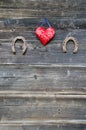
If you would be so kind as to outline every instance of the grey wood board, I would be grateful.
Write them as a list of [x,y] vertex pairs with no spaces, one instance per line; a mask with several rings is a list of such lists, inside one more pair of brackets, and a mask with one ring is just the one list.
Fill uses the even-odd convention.
[[45,125],[37,125],[31,126],[33,125],[29,126],[27,125],[21,126],[0,126],[0,130],[53,130],[51,129],[56,130],[70,130],[68,129],[73,130],[84,130],[84,129],[86,126],[86,125],[66,125],[62,124],[64,125],[51,125],[53,126],[49,125],[51,126],[47,125],[49,126]]
[[[0,0],[0,130],[9,130],[13,129],[18,130],[67,130],[85,130],[86,126],[86,44],[85,46],[86,40],[86,0],[28,0]],[[35,30],[40,22],[44,17],[48,17],[56,31],[55,38],[47,46],[43,46],[40,42],[35,35]],[[23,56],[21,52],[21,43],[16,44],[17,54],[13,56],[11,48],[12,43],[12,39],[19,35],[24,36],[28,45],[28,49],[26,55]],[[68,45],[68,53],[64,54],[62,51],[62,43],[66,36],[73,36],[77,38],[79,42],[79,50],[77,54],[72,53],[73,48],[73,44]]]
[[47,17],[49,18],[55,27],[56,28],[86,28],[86,1],[84,0],[75,0],[77,1],[69,0],[54,0],[54,3],[53,0],[47,0],[42,1],[36,0],[32,1],[32,0],[27,1],[27,0],[23,1],[25,0],[19,1],[21,0],[8,0],[10,1],[1,0],[0,3],[0,26],[3,27],[15,27],[21,26],[21,27],[25,26],[31,28],[35,28],[38,23],[39,22],[40,22],[42,18]]
[[[51,120],[51,121],[55,120],[59,121],[60,120],[83,120],[81,121],[86,120],[86,101],[84,100],[78,100],[74,99],[68,100],[64,99],[64,100],[59,99],[53,100],[51,99],[50,101],[45,99],[46,100],[40,99],[38,102],[37,98],[35,101],[35,97],[32,99],[30,99],[30,98],[26,100],[26,98],[20,99],[3,99],[3,102],[1,106],[0,107],[0,116],[1,122],[12,121],[20,121],[25,120],[27,122],[29,120],[41,120],[38,122],[45,120]],[[12,102],[13,104],[10,103]]]
[[[18,64],[22,63],[20,64],[64,64],[75,65],[73,64],[81,65],[85,65],[86,63],[85,56],[86,58],[86,44],[85,46],[86,38],[86,31],[84,30],[76,30],[70,29],[68,30],[58,30],[57,29],[55,38],[51,41],[51,43],[46,46],[43,46],[40,42],[36,37],[35,35],[35,31],[27,31],[23,30],[22,33],[20,30],[19,32],[17,31],[9,32],[11,31],[5,32],[0,32],[0,64],[11,64],[13,63]],[[22,43],[20,43],[16,45],[17,53],[16,55],[13,55],[11,48],[12,44],[12,39],[17,36],[20,35],[24,36],[28,45],[28,47],[26,55],[23,56],[22,53],[21,47]],[[68,36],[73,36],[77,38],[79,43],[79,49],[77,54],[73,54],[73,44],[68,44],[68,53],[64,54],[62,51],[62,44],[63,40]]]
[[[67,0],[69,1],[64,0],[63,2],[63,0],[59,1],[60,0],[54,0],[54,3],[53,0],[49,1],[50,0],[45,1],[47,0],[41,1],[37,0],[33,1],[29,0],[31,1],[24,0],[26,1],[22,0],[22,1],[17,0],[15,1],[11,0],[7,2],[2,0],[1,1],[0,3],[2,15],[0,16],[4,17],[8,17],[6,16],[11,17],[9,16],[14,17],[16,17],[17,14],[17,17],[23,17],[21,16],[26,17],[24,16],[29,17],[29,16],[31,17],[38,16],[42,17],[43,16],[49,16],[54,17],[59,16],[64,17],[62,16],[68,17],[66,16],[70,17],[72,16],[73,18],[80,17],[85,17],[85,12],[86,8],[85,4],[86,6],[86,1],[84,0],[83,1],[81,0],[72,1],[72,0],[71,1]],[[8,9],[7,14],[5,13],[3,14],[4,11],[2,10],[6,10],[6,8]],[[16,10],[13,10],[13,8],[16,9]],[[18,9],[18,13],[16,13],[17,11]],[[12,12],[14,11],[14,13]],[[25,10],[26,9],[28,10]]]
[[58,66],[54,67],[52,66],[50,67],[46,65],[40,66],[40,65],[37,67],[33,65],[32,67],[27,65],[15,65],[1,65],[0,68],[0,90],[28,90],[33,91],[31,90],[40,91],[49,91],[64,90],[68,89],[73,90],[85,90],[86,86],[86,67],[76,67]]

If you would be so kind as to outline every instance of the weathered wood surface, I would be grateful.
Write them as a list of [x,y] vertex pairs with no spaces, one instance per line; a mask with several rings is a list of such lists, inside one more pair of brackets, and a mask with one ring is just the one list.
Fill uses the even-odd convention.
[[38,22],[44,17],[48,17],[53,23],[56,28],[69,28],[67,27],[74,28],[86,28],[86,1],[84,0],[65,0],[46,0],[40,1],[42,0],[28,0],[30,1],[25,0],[19,1],[21,0],[11,0],[5,1],[7,0],[1,0],[0,3],[0,21],[1,19],[0,25],[3,27],[13,27],[15,28],[19,26],[22,28],[23,27],[27,27],[33,29],[37,26]]
[[[0,130],[46,130],[86,130],[86,0],[0,0]],[[54,39],[48,45],[44,47],[35,36],[35,30],[38,24],[44,17],[50,18],[49,19],[56,30],[56,34]],[[11,48],[12,43],[12,39],[19,35],[24,36],[28,45],[28,49],[26,55],[23,56],[21,50],[21,43],[16,45],[17,50],[17,54],[13,56]],[[73,44],[68,45],[68,53],[62,53],[62,42],[67,36],[73,36],[77,38],[79,42],[79,50],[77,54],[72,53],[73,48]]]
[[[38,123],[36,124],[42,124],[42,120],[44,122],[51,121],[52,125],[53,123],[53,121],[58,124],[60,120],[61,123],[62,123],[61,119],[62,120],[64,120],[63,122],[70,122],[72,121],[69,121],[74,119],[77,124],[77,120],[85,120],[86,118],[86,95],[84,96],[80,96],[82,98],[76,98],[79,97],[78,95],[71,95],[67,97],[67,96],[53,94],[55,93],[53,91],[51,95],[48,94],[51,94],[47,92],[44,94],[35,94],[35,91],[31,96],[30,94],[32,93],[28,93],[24,95],[22,93],[21,95],[18,99],[17,95],[18,95],[17,93],[15,98],[12,97],[12,96],[9,98],[4,96],[4,99],[0,99],[0,105],[1,103],[0,110],[0,115],[1,123],[3,123],[7,121],[14,121],[15,119],[16,123],[21,120],[23,122],[24,120],[30,123],[31,123],[30,120],[32,120],[32,122],[36,123],[36,120],[39,120],[37,121]],[[29,96],[29,97],[27,96],[28,94]],[[8,93],[9,95],[9,92]]]
[[50,126],[46,126],[48,125],[42,126],[35,125],[33,126],[29,126],[25,125],[27,126],[18,126],[12,127],[14,126],[8,127],[10,126],[3,126],[5,127],[1,126],[0,128],[1,130],[5,129],[3,130],[16,130],[14,129],[19,130],[29,130],[27,129],[32,130],[36,130],[40,129],[41,130],[53,130],[51,129],[56,130],[83,130],[86,126],[86,125],[79,125],[77,128],[77,125],[69,125],[65,126],[67,125],[59,126],[61,125],[52,126],[54,125]]
[[[86,30],[71,30],[69,31],[57,30],[56,35],[53,41],[48,45],[44,47],[39,41],[36,37],[34,31],[30,32],[29,31],[21,32],[21,35],[25,37],[28,45],[28,49],[26,55],[23,56],[22,54],[21,45],[23,44],[16,45],[17,50],[17,54],[15,55],[14,56],[11,49],[12,43],[12,39],[18,35],[20,35],[20,32],[0,32],[1,36],[0,43],[1,43],[0,48],[0,63],[3,64],[22,64],[56,64],[65,64],[76,65],[74,64],[80,65],[84,65],[86,62],[85,58],[86,56],[86,44],[85,46],[86,38]],[[72,51],[73,51],[73,45],[71,44],[68,45],[68,53],[64,54],[62,51],[62,42],[65,38],[67,36],[71,36],[69,35],[74,36],[78,39],[79,43],[79,49],[77,54],[75,56]]]
[[75,93],[79,93],[76,91],[81,91],[85,92],[86,88],[86,67],[75,67],[67,66],[69,67],[59,66],[53,66],[55,67],[48,65],[35,66],[25,65],[16,65],[18,66],[13,65],[5,66],[7,65],[4,65],[0,66],[0,90],[14,90],[35,91],[54,91],[61,91],[61,92],[65,90],[65,91],[69,90],[71,91],[75,91]]

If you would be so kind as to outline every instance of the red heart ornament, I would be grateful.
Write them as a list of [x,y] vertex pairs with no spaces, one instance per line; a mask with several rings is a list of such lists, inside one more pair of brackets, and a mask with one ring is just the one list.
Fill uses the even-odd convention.
[[36,29],[36,34],[38,38],[44,46],[46,45],[54,38],[55,34],[55,29],[52,27],[50,27],[46,29],[43,27],[41,26]]

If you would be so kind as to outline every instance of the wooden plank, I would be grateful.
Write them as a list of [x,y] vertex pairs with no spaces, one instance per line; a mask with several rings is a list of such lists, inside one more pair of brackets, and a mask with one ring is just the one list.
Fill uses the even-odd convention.
[[[73,64],[81,65],[85,65],[86,63],[86,45],[85,46],[86,38],[86,31],[84,30],[69,30],[71,31],[58,30],[54,39],[55,40],[52,40],[50,44],[44,47],[36,37],[34,31],[30,32],[31,31],[23,31],[22,33],[13,31],[12,33],[10,32],[0,32],[0,39],[1,43],[0,50],[0,64],[64,64],[75,65]],[[14,56],[11,49],[12,43],[12,39],[19,35],[21,35],[25,37],[28,44],[28,48],[27,52],[25,56],[22,55],[21,49],[20,49],[22,44],[20,44],[16,47],[17,51],[17,54],[15,55]],[[62,51],[62,43],[66,36],[73,36],[77,38],[79,42],[79,50],[77,54],[73,54],[73,46],[71,43],[68,47],[68,53],[64,54]]]
[[[45,8],[41,9],[43,8],[35,9],[34,10],[34,6],[32,9],[26,9],[28,8],[24,9],[26,8],[22,9],[23,8],[17,9],[10,8],[6,9],[6,8],[4,9],[0,8],[0,18],[29,18],[40,17],[41,19],[42,15],[44,17],[48,16],[46,17],[54,17],[58,16],[60,19],[60,17],[64,18],[69,17],[69,18],[74,17],[78,19],[80,19],[80,17],[81,15],[81,18],[85,18],[86,10],[86,9],[84,9],[80,11],[76,9],[77,10],[69,9],[69,11],[67,7],[66,11],[63,7],[64,11],[62,11],[62,10],[57,7],[59,6],[55,7],[52,8],[52,6],[48,8],[47,9]],[[51,11],[51,15],[50,16],[50,11]],[[42,4],[41,2],[40,4]],[[50,9],[51,7],[51,10]]]
[[[18,123],[22,123],[25,119],[25,122],[30,124],[32,123],[29,121],[35,122],[31,124],[35,124],[36,122],[36,121],[42,124],[44,122],[48,123],[47,121],[51,122],[52,125],[53,121],[54,121],[55,124],[57,121],[57,124],[61,122],[62,124],[62,122],[66,124],[68,123],[66,122],[72,123],[72,120],[75,120],[75,122],[80,124],[85,123],[86,123],[86,120],[84,123],[84,121],[86,118],[86,100],[74,98],[73,100],[73,96],[71,99],[66,99],[64,96],[64,99],[58,98],[60,99],[56,98],[57,99],[52,98],[50,99],[46,97],[47,98],[39,98],[39,100],[34,96],[31,98],[14,98],[8,99],[10,98],[0,98],[0,102],[2,105],[0,107],[0,117],[1,121],[0,123],[5,123],[7,120],[10,123],[14,123],[14,121],[21,121]],[[81,122],[78,122],[79,121]],[[73,123],[74,125],[74,122]]]
[[[9,2],[3,1],[1,0],[0,5],[2,8],[3,6],[3,10],[0,12],[4,15],[1,15],[1,17],[7,17],[7,18],[11,16],[12,17],[16,17],[16,15],[20,17],[26,17],[24,16],[28,17],[31,16],[29,17],[40,16],[38,17],[43,16],[49,16],[51,13],[51,18],[52,16],[55,17],[57,16],[60,17],[58,16],[63,17],[70,17],[72,16],[74,18],[78,17],[79,19],[82,15],[82,17],[85,17],[85,15],[84,16],[81,14],[85,14],[86,7],[85,8],[86,3],[85,0],[81,1],[82,0],[76,0],[76,2],[75,2],[71,0],[72,1],[67,0],[69,1],[65,1],[61,0],[61,1],[54,0],[54,3],[53,0],[49,1],[50,0],[45,1],[47,0],[41,1],[37,0],[31,1],[32,0],[28,1],[26,0],[26,1],[24,0],[20,1],[14,0],[16,1],[7,1]],[[5,11],[8,6],[8,11],[5,12],[8,12],[3,14],[4,11],[3,11],[5,8]],[[16,11],[15,13],[15,10],[14,12],[12,10],[18,7],[18,11],[17,10],[17,8]],[[27,9],[25,12],[23,12],[25,8],[26,9]],[[28,10],[30,11],[27,10],[30,9],[33,11]],[[26,14],[25,16],[23,15]],[[70,7],[71,5],[71,9]],[[12,14],[12,12],[14,13]],[[16,12],[18,12],[17,14]]]
[[80,91],[84,92],[86,87],[86,67],[68,67],[63,65],[62,67],[60,66],[55,66],[57,67],[51,65],[51,67],[43,65],[44,66],[35,66],[21,65],[11,65],[7,66],[5,65],[1,65],[0,68],[0,90],[21,90],[38,91],[61,91],[68,90],[77,91],[75,92]]
[[[54,0],[54,3],[53,0],[42,0],[44,1],[38,0],[32,0],[34,1],[30,0],[29,1],[25,0],[21,0],[23,1],[19,0],[14,0],[16,1],[12,0],[5,1],[1,0],[0,2],[0,7],[6,8],[10,9],[8,8],[27,8],[28,10],[28,8],[36,10],[45,9],[57,9],[58,10],[59,8],[59,11],[62,11],[60,9],[62,9],[62,7],[65,12],[65,10],[69,11],[67,10],[68,8],[70,12],[70,10],[75,10],[76,11],[77,9],[80,13],[81,10],[85,10],[86,8],[85,6],[86,2],[85,0],[81,1],[83,0],[78,0],[74,1],[70,0],[66,1],[67,0],[59,0],[61,1],[57,0]],[[71,5],[71,9],[70,7]]]
[[47,125],[37,125],[31,126],[33,125],[29,126],[28,125],[16,126],[0,126],[0,130],[29,130],[27,129],[32,130],[39,130],[37,129],[44,130],[53,130],[51,129],[56,130],[70,130],[68,129],[73,130],[81,130],[85,128],[86,126],[86,125],[60,125],[56,124],[58,125],[51,125],[53,126],[49,125],[51,126]]
[[84,0],[83,1],[81,0],[72,1],[72,0],[69,1],[69,0],[68,1],[64,0],[59,0],[61,1],[57,0],[54,0],[54,3],[53,0],[42,0],[44,1],[38,0],[31,0],[27,1],[29,0],[25,0],[19,1],[21,0],[14,0],[16,1],[12,0],[8,0],[8,2],[4,0],[1,0],[0,2],[0,6],[3,7],[13,7],[11,8],[16,7],[14,8],[19,7],[23,7],[21,8],[26,7],[31,7],[31,9],[34,5],[35,9],[37,9],[39,4],[39,7],[44,8],[52,6],[53,8],[53,6],[61,8],[61,7],[68,8],[66,7],[70,7],[71,3],[72,4],[71,8],[76,8],[76,6],[79,10],[80,6],[83,7],[81,6],[85,7],[86,1]]
[[[69,0],[28,0],[1,0],[0,3],[0,121],[0,130],[10,129],[21,130],[40,130],[70,130],[80,130],[85,129],[86,125],[86,79],[86,44],[85,46],[86,40],[86,0],[75,0],[77,1]],[[44,17],[49,18],[56,30],[56,35],[49,45],[45,47],[41,45],[39,41],[35,35],[35,30],[38,24]],[[17,47],[17,54],[13,55],[11,50],[12,40],[14,37],[20,35],[25,37],[28,44],[28,49],[26,54],[24,57],[21,53],[21,42]],[[66,36],[73,36],[77,38],[79,42],[79,52],[75,55],[72,53],[73,45],[68,46],[68,53],[66,54],[62,53],[62,42]]]
[[[5,30],[10,28],[11,30],[15,29],[14,30],[18,28],[19,29],[25,29],[23,28],[31,30],[35,30],[35,29],[39,24],[45,16],[43,17],[36,17],[32,18],[34,17],[30,18],[30,17],[27,18],[23,17],[25,18],[20,17],[14,18],[10,17],[12,18],[0,18],[0,29],[5,29]],[[49,17],[46,16],[51,22],[53,26],[54,26],[56,30],[59,29],[69,29],[67,28],[72,29],[70,28],[75,29],[86,29],[86,18],[81,18],[83,19],[78,18],[74,18],[70,17],[71,18],[65,17],[61,17],[57,19],[58,18],[54,17],[56,18],[52,17],[53,18]]]
[[20,25],[24,26],[28,25],[28,26],[32,24],[33,22],[35,26],[36,26],[40,20],[44,17],[48,17],[57,29],[58,28],[86,28],[86,16],[85,18],[86,12],[86,1],[84,0],[83,1],[81,0],[72,1],[68,0],[67,1],[65,0],[54,0],[54,2],[49,0],[45,1],[47,0],[42,1],[36,0],[32,1],[32,0],[29,1],[25,0],[19,1],[21,0],[14,0],[16,1],[10,0],[8,2],[1,0],[0,3],[0,21],[1,19],[0,25],[1,27],[5,25],[9,27],[10,26],[12,26],[12,24],[16,26]]

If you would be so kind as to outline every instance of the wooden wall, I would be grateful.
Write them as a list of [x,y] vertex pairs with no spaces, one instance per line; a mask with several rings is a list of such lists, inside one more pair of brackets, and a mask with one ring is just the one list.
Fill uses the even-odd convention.
[[[86,130],[86,0],[0,0],[0,130]],[[44,47],[36,37],[35,34],[35,29],[37,28],[38,24],[44,17],[47,17],[55,28],[56,32],[55,38],[46,46]],[[21,44],[17,45],[17,54],[13,56],[11,49],[12,43],[12,39],[19,35],[24,36],[26,40],[28,45],[28,49],[26,55],[22,55],[21,48]],[[79,42],[79,50],[77,54],[72,54],[73,44],[68,45],[68,53],[64,54],[62,51],[62,42],[66,36],[73,36],[77,38]]]

